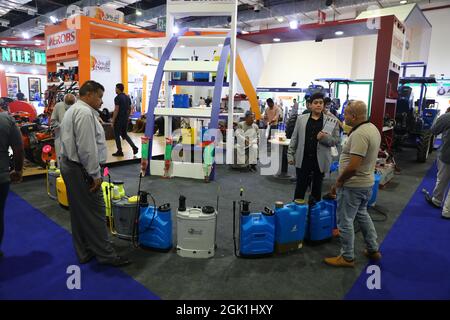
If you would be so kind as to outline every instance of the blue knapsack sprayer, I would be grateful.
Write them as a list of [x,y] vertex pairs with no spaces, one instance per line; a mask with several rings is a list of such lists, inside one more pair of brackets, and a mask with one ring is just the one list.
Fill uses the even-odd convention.
[[[142,176],[142,172],[139,177],[138,198],[138,202],[136,209],[135,221],[133,231],[133,242],[136,247],[166,252],[170,250],[173,246],[172,235],[172,215],[171,208],[169,203],[164,204],[157,207],[154,197],[148,192],[140,190]],[[148,200],[148,195],[152,200],[153,206],[149,205]]]
[[250,212],[250,202],[242,199],[243,193],[243,188],[240,188],[240,195],[241,199],[239,202],[239,255],[237,251],[236,238],[236,201],[233,201],[233,230],[234,252],[236,256],[243,257],[258,257],[270,255],[274,253],[275,227],[275,218],[274,211],[267,207],[261,212]]
[[307,222],[308,206],[304,200],[295,200],[294,202],[286,204],[282,202],[278,201],[275,204],[275,249],[276,253],[284,253],[294,251],[302,248]]
[[323,241],[330,240],[336,232],[336,222],[336,201],[331,198],[322,200],[317,202],[311,197],[309,201],[308,220],[306,231],[305,239],[309,242],[318,242]]

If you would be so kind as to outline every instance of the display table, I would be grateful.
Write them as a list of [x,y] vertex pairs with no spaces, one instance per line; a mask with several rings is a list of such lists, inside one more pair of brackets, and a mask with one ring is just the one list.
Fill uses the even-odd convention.
[[[273,145],[278,145],[282,148],[278,148],[279,152],[279,158],[281,165],[278,171],[274,176],[275,177],[281,179],[290,179],[293,177],[288,174],[288,166],[287,153],[288,147],[290,143],[290,139],[285,139],[284,141],[280,141],[277,139],[272,139],[268,141]],[[270,150],[274,150],[273,146]]]

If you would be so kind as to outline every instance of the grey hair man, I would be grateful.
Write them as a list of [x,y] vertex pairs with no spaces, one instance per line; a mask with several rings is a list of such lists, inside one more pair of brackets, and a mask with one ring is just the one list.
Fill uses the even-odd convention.
[[56,104],[51,115],[51,126],[54,131],[55,143],[55,149],[57,158],[58,168],[60,163],[60,150],[61,146],[60,133],[60,125],[66,112],[76,101],[76,97],[72,94],[69,93],[64,96],[64,100]]

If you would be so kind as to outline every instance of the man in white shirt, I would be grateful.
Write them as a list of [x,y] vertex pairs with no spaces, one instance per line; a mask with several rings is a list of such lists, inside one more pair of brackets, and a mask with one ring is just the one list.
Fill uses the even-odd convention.
[[237,143],[237,163],[239,167],[247,167],[251,171],[256,172],[257,159],[258,153],[258,142],[259,130],[258,126],[254,122],[254,114],[252,111],[248,111],[245,113],[245,117],[244,121],[240,122],[236,131]]
[[104,131],[98,119],[97,111],[102,104],[102,98],[104,91],[104,86],[94,81],[86,81],[79,90],[80,98],[65,114],[61,126],[61,173],[66,185],[70,211],[73,242],[80,263],[88,263],[94,256],[99,263],[115,266],[123,266],[130,263],[126,258],[118,256],[108,240],[108,232],[106,226],[106,221],[103,196],[101,192],[102,181],[100,164],[107,161],[107,150]]
[[55,106],[51,115],[51,126],[54,131],[55,143],[55,149],[57,158],[58,168],[60,165],[60,147],[61,143],[60,138],[60,125],[63,119],[65,113],[76,101],[76,97],[72,94],[65,94],[64,101],[58,102]]

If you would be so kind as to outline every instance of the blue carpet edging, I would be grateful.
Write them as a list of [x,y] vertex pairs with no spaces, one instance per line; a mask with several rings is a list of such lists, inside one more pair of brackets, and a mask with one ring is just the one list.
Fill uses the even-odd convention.
[[[29,204],[15,193],[9,192],[5,212],[5,233],[2,248],[4,256],[0,261],[0,299],[52,299],[65,300],[74,299],[141,300],[158,299],[160,298],[131,277],[119,269],[100,265],[94,260],[87,264],[79,265],[72,243],[71,234]],[[81,277],[81,289],[68,290],[67,281],[74,273],[67,273],[67,268],[72,265],[79,266]]]
[[381,288],[369,290],[366,283],[371,274],[366,273],[367,265],[344,299],[378,300],[399,299],[450,299],[450,278],[448,274],[450,266],[450,221],[441,218],[441,209],[432,208],[424,199],[423,188],[431,192],[435,184],[437,169],[435,163],[428,172],[399,217],[385,238],[381,246],[381,250],[383,257],[379,264],[381,276],[380,280]]

